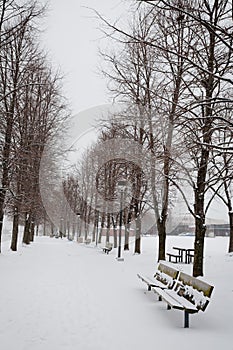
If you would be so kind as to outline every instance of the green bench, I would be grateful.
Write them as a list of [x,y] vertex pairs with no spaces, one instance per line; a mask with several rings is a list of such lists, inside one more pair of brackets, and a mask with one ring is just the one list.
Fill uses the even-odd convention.
[[106,245],[103,247],[102,248],[103,252],[107,254],[109,254],[109,253],[112,249],[113,248],[113,244],[109,242],[106,242]]
[[176,269],[171,266],[167,265],[163,262],[159,262],[157,270],[153,278],[139,274],[136,275],[148,286],[148,291],[154,291],[158,296],[158,300],[166,302],[168,310],[173,309],[184,311],[184,327],[189,328],[189,315],[199,312],[200,310],[204,312],[210,300],[214,287],[211,285],[199,279],[189,275]]
[[200,310],[204,312],[206,308],[209,303],[214,287],[211,285],[203,281],[189,275],[183,272],[180,272],[177,281],[172,289],[163,289],[156,287],[152,288],[154,292],[158,295],[159,301],[164,300],[167,304],[167,308],[168,310],[172,308],[179,310],[184,311],[184,327],[187,328],[189,327],[189,315],[199,312]]
[[179,271],[173,267],[169,266],[162,262],[159,262],[157,270],[155,274],[154,274],[153,278],[139,274],[137,274],[138,278],[142,280],[143,282],[147,284],[148,288],[148,291],[150,291],[152,287],[157,287],[161,289],[172,289],[178,276]]

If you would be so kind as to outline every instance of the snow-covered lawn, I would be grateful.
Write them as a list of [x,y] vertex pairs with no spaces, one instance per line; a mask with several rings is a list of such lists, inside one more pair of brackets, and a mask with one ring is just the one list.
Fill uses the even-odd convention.
[[[139,272],[152,275],[156,268],[157,237],[142,237],[142,255],[133,255],[133,250],[123,253],[125,259],[123,263],[116,260],[116,250],[111,251],[109,255],[103,253],[101,249],[59,239],[44,237],[37,237],[34,243],[27,247],[20,246],[17,253],[10,252],[8,243],[4,241],[3,252],[0,256],[0,350],[7,350],[118,350],[141,350],[147,348],[200,350],[208,347],[210,350],[233,349],[233,256],[227,255],[228,238],[206,238],[205,259],[205,275],[203,279],[215,286],[212,299],[206,311],[190,316],[190,329],[183,329],[183,312],[174,310],[166,310],[166,303],[158,302],[156,294],[146,291],[146,285],[135,276]],[[168,250],[174,245],[192,246],[193,237],[168,237]],[[192,265],[179,264],[178,268],[191,274]]]

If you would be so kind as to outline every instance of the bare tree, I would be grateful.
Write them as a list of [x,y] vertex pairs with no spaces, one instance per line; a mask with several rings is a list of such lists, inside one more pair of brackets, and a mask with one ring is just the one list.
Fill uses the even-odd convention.
[[27,4],[18,7],[14,1],[4,1],[1,10],[1,33],[0,31],[1,41],[0,75],[1,83],[1,89],[0,93],[1,97],[1,116],[0,116],[4,126],[2,130],[2,155],[1,153],[2,166],[0,196],[0,250],[1,248],[1,242],[2,228],[4,213],[4,205],[7,191],[9,187],[10,151],[11,149],[12,135],[14,122],[17,97],[21,84],[23,84],[21,74],[24,70],[26,58],[25,46],[28,35],[28,31],[32,30],[31,23],[34,19],[41,15],[43,11],[42,9],[37,9],[36,3]]
[[[176,50],[177,45],[173,42],[165,47],[160,40],[154,41],[142,38],[129,31],[127,32],[101,18],[112,31],[111,35],[115,37],[120,34],[124,36],[125,40],[140,44],[142,43],[174,58],[177,57],[177,61],[183,64],[189,64],[188,76],[182,78],[182,84],[186,84],[186,91],[182,92],[182,98],[186,103],[180,106],[177,101],[175,108],[179,107],[183,117],[179,116],[179,120],[182,124],[181,128],[177,127],[177,131],[186,133],[185,139],[190,157],[190,163],[195,164],[193,184],[195,202],[193,211],[195,219],[196,231],[194,265],[193,272],[194,276],[203,275],[203,254],[205,230],[205,198],[207,190],[207,173],[210,161],[210,150],[213,146],[212,139],[213,131],[216,126],[216,121],[220,120],[232,126],[232,122],[226,119],[217,112],[228,102],[232,102],[225,93],[232,85],[232,80],[229,74],[232,66],[232,36],[230,35],[232,26],[231,7],[228,1],[204,1],[187,2],[175,0],[170,2],[166,1],[147,1],[147,5],[158,13],[163,13],[166,20],[171,14],[178,23],[178,28],[184,26],[188,27],[192,37],[197,39],[189,43],[183,36],[183,47],[188,49],[182,51]],[[173,95],[170,92],[169,98]]]
[[[194,37],[185,20],[180,18],[180,12],[168,13],[164,10],[157,11],[140,7],[135,15],[133,25],[125,39],[120,36],[118,40],[124,43],[125,48],[120,54],[102,55],[113,68],[113,73],[104,73],[114,84],[110,86],[110,90],[130,104],[134,103],[134,110],[130,112],[135,116],[130,119],[129,108],[125,117],[138,129],[138,135],[131,134],[132,139],[135,135],[137,140],[150,151],[150,165],[149,176],[154,209],[159,236],[159,250],[158,259],[165,259],[166,226],[168,214],[170,183],[169,178],[172,168],[173,146],[172,148],[174,127],[178,116],[183,110],[180,100],[181,95],[186,86],[183,82],[188,66],[182,56],[188,55],[190,43],[194,41]],[[108,27],[114,29],[108,22]],[[154,43],[159,43],[159,49]],[[158,191],[158,177],[160,185]]]

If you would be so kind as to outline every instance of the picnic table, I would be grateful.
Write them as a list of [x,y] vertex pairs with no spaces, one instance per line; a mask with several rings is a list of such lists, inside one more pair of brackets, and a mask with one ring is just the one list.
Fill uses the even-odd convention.
[[174,250],[178,250],[178,254],[180,257],[180,262],[188,264],[192,261],[192,259],[194,256],[194,249],[192,248],[175,247],[174,247],[173,248]]

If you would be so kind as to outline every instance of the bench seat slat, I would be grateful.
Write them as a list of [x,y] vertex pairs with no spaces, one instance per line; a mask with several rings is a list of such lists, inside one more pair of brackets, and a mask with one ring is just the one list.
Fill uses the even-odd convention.
[[152,288],[154,292],[155,292],[165,301],[173,308],[183,310],[185,310],[191,313],[195,313],[198,312],[198,309],[191,303],[184,298],[180,296],[178,296],[176,292],[173,290],[168,290],[168,289],[164,291],[156,288]]
[[173,298],[181,304],[183,305],[184,309],[190,312],[192,312],[194,313],[199,311],[194,304],[193,304],[183,297],[178,295],[176,291],[172,290],[167,290],[167,294]]
[[153,287],[152,290],[156,293],[165,301],[173,308],[180,309],[180,310],[184,310],[184,307],[178,302],[173,298],[167,294],[167,289],[166,291],[156,287]]
[[168,286],[159,281],[155,279],[149,278],[151,277],[140,275],[142,274],[137,274],[138,278],[139,278],[149,286],[154,287],[158,287],[162,289],[166,289],[167,287]]

